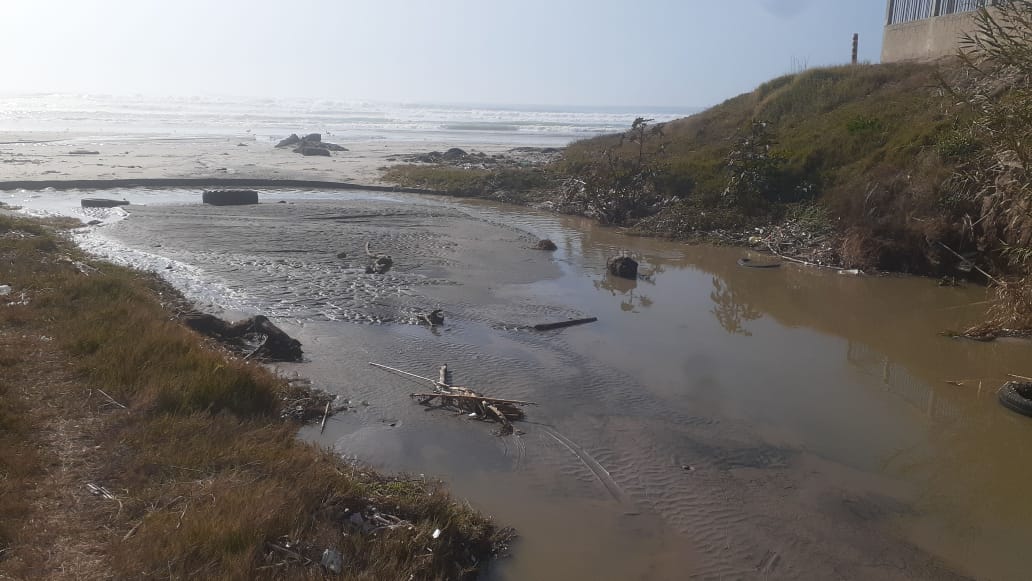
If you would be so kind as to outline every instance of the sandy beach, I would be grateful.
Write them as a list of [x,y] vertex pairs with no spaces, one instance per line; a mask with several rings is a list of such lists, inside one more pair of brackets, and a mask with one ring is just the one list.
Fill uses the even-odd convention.
[[[0,133],[0,181],[205,178],[303,180],[357,183],[367,185],[386,185],[381,180],[382,168],[401,162],[395,156],[446,150],[456,144],[431,141],[376,140],[360,142],[348,142],[327,134],[324,138],[348,149],[328,157],[305,156],[292,152],[290,148],[277,149],[274,142],[262,138],[223,136],[214,137],[120,136],[101,137],[82,134],[32,132],[28,133]],[[477,151],[490,155],[510,150],[513,145],[471,143],[461,146],[469,152]]]

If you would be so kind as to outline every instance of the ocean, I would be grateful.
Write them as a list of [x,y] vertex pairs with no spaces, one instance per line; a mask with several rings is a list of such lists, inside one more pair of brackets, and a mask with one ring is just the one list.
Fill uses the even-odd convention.
[[351,100],[185,97],[173,98],[79,94],[36,94],[0,97],[0,132],[54,132],[125,137],[172,136],[185,138],[218,135],[252,135],[258,139],[274,140],[295,132],[318,132],[341,140],[444,141],[529,145],[561,146],[578,139],[627,129],[636,117],[643,116],[661,123],[697,112],[698,108],[612,107],[580,107],[398,103]]

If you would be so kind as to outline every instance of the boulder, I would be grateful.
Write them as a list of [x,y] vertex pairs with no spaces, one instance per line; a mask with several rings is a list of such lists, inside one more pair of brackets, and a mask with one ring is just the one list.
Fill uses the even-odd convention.
[[290,136],[280,141],[276,146],[278,148],[282,148],[291,146],[301,143],[301,138],[296,134],[291,134]]
[[344,151],[350,151],[344,147],[337,144],[327,142],[323,142],[321,146],[331,151],[335,151],[339,152]]
[[322,141],[321,134],[315,133],[310,134],[306,135],[302,138],[302,141],[312,143],[319,143]]
[[557,250],[557,246],[554,242],[549,239],[542,239],[536,244],[535,249],[547,251],[553,251]]
[[300,153],[304,156],[330,156],[331,154],[327,148],[320,146],[303,145],[293,151]]
[[463,150],[459,148],[451,148],[446,151],[441,157],[446,161],[454,161],[459,160],[465,158],[468,154]]
[[638,262],[631,258],[626,256],[611,258],[607,263],[607,267],[610,274],[619,277],[633,280],[637,280],[638,268]]
[[[254,356],[268,361],[300,362],[303,356],[300,342],[292,338],[276,326],[267,318],[260,315],[232,324],[211,315],[199,313],[191,313],[183,320],[187,327],[241,350],[249,350],[248,357]],[[249,348],[251,344],[259,344],[257,348]]]

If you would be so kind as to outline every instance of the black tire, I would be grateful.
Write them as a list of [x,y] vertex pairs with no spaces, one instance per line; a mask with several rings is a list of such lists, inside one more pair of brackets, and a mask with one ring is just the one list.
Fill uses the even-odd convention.
[[759,263],[755,262],[748,258],[742,258],[738,260],[738,265],[743,267],[757,269],[772,269],[781,267],[781,263]]
[[1032,383],[1009,382],[1000,388],[998,395],[999,400],[1002,405],[1013,411],[1032,418]]
[[251,190],[217,190],[203,192],[202,201],[205,204],[220,206],[231,205],[251,205],[259,203],[258,192]]
[[88,208],[88,207],[103,208],[109,208],[126,205],[129,205],[129,202],[124,200],[116,200],[96,198],[85,198],[81,200],[81,207]]

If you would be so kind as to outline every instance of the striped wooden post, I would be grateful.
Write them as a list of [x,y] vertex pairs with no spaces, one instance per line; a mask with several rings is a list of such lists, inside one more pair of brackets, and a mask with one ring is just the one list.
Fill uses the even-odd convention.
[[852,57],[851,61],[853,65],[858,64],[858,50],[859,34],[854,32],[852,42]]

